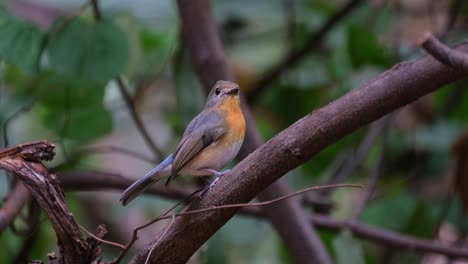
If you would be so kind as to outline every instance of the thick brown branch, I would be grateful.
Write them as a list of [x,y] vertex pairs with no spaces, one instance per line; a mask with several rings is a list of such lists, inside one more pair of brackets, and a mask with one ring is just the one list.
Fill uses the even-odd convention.
[[43,142],[35,142],[26,144],[0,152],[0,168],[15,174],[29,190],[34,198],[43,209],[47,215],[58,237],[60,249],[60,263],[89,263],[96,258],[99,253],[99,249],[93,246],[86,240],[82,236],[79,228],[72,215],[69,211],[66,205],[63,192],[58,181],[54,175],[49,173],[47,170],[39,161],[45,159],[49,159],[54,156],[53,151],[54,145]]
[[[223,204],[244,203],[250,200],[267,187],[287,172],[305,162],[322,150],[346,135],[367,124],[429,93],[446,84],[457,80],[463,77],[463,72],[447,67],[430,57],[426,57],[412,62],[399,64],[392,69],[385,72],[369,83],[352,91],[340,98],[304,117],[277,135],[242,161],[223,177],[218,182],[203,198],[188,205],[187,210],[194,210]],[[210,212],[194,216],[178,218],[158,245],[158,249],[154,251],[150,259],[151,263],[185,263],[200,246],[235,214],[236,209],[227,209],[221,212]],[[134,262],[141,263],[149,251],[139,252]],[[463,52],[468,51],[468,44],[464,44],[456,49]]]
[[[216,25],[207,0],[178,0],[179,11],[182,22],[184,40],[189,49],[195,69],[207,93],[217,80],[233,80],[233,75],[229,68]],[[273,204],[264,208],[265,213],[283,240],[297,263],[306,263],[315,262],[325,264],[331,263],[330,257],[313,228],[307,222],[307,216],[297,199],[293,198]],[[264,143],[257,130],[253,116],[243,97],[242,106],[247,125],[246,138],[237,159],[242,159]],[[283,178],[258,195],[259,200],[264,201],[285,195],[291,192]]]
[[436,38],[430,33],[426,32],[420,42],[420,46],[436,59],[445,65],[453,67],[463,71],[468,72],[468,55],[467,53],[452,49],[446,46]]

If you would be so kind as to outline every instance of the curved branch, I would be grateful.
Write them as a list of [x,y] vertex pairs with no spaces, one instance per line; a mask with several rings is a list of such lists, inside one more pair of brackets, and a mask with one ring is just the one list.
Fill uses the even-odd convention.
[[[185,209],[192,210],[223,204],[244,203],[252,199],[281,176],[305,162],[322,150],[357,129],[433,91],[446,84],[457,80],[463,77],[463,72],[446,66],[431,58],[426,57],[413,62],[398,64],[392,69],[385,72],[369,83],[348,93],[342,97],[319,109],[309,114],[278,134],[238,164],[219,180],[217,184],[199,200],[193,202]],[[151,263],[185,263],[199,247],[230,219],[235,213],[237,209],[227,209],[221,212],[210,212],[194,216],[178,218],[158,245],[158,249],[149,257]],[[141,264],[148,254],[148,248],[139,253],[133,261]],[[468,44],[458,46],[457,50],[468,51]]]
[[468,72],[468,55],[467,53],[452,49],[446,46],[436,38],[430,33],[426,32],[420,42],[420,46],[436,59],[440,62],[446,65]]
[[39,162],[42,160],[49,160],[53,158],[54,154],[53,150],[55,146],[44,141],[39,141],[25,144],[12,148],[5,149],[0,152],[0,169],[8,171],[18,176],[21,181],[29,190],[31,194],[46,213],[57,235],[61,254],[58,263],[89,263],[97,257],[100,251],[94,240],[88,240],[84,239],[78,226],[66,205],[64,195],[59,183],[54,175],[49,173],[45,167]]

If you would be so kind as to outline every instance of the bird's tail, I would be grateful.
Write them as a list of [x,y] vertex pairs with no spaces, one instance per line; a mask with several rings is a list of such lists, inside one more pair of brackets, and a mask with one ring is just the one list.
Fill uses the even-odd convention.
[[165,175],[160,172],[172,163],[174,159],[172,154],[168,157],[156,167],[149,172],[144,176],[135,182],[126,189],[123,193],[120,199],[121,205],[125,206],[148,188],[151,184],[155,183],[161,179]]

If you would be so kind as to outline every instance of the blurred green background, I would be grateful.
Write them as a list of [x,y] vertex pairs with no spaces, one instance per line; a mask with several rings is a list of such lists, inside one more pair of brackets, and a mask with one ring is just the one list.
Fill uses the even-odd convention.
[[[156,144],[164,154],[170,154],[188,121],[203,107],[204,93],[191,65],[189,53],[182,45],[176,3],[169,0],[99,1],[103,17],[98,23],[93,17],[92,9],[83,1],[55,0],[1,1],[0,19],[0,115],[3,143],[13,146],[27,141],[45,139],[57,144],[57,157],[47,166],[58,168],[60,172],[94,168],[116,172],[135,179],[141,176],[155,164],[116,153],[81,153],[84,147],[118,146],[154,157],[136,129],[114,80],[120,74],[128,86],[131,98]],[[468,4],[458,1],[403,0],[375,1],[362,3],[329,32],[318,47],[304,57],[299,65],[286,70],[252,105],[258,127],[264,139],[268,139],[308,113],[358,87],[399,62],[420,57],[422,53],[415,43],[423,31],[430,31],[443,37],[445,44],[461,43],[467,35]],[[357,167],[344,181],[365,184],[384,151],[385,156],[375,194],[364,210],[361,222],[426,239],[453,239],[446,243],[459,243],[468,230],[461,203],[453,193],[453,178],[464,176],[453,169],[458,155],[450,149],[464,132],[468,115],[468,94],[462,80],[395,112]],[[303,46],[308,36],[314,33],[346,1],[292,0],[267,0],[245,1],[213,0],[212,5],[229,61],[244,94],[248,97],[257,81],[291,51]],[[289,253],[273,229],[266,222],[247,217],[236,216],[202,247],[190,263],[292,263]],[[119,191],[70,192],[65,190],[68,204],[78,222],[91,231],[101,222],[109,228],[109,239],[125,242],[134,227],[166,210],[174,201],[146,195],[125,208],[118,205]],[[321,237],[337,263],[446,263],[444,256],[430,256],[389,248],[354,237],[346,232],[338,233],[320,231]],[[288,182],[295,189],[327,182],[351,162],[369,131],[368,126],[340,140],[288,175]],[[10,263],[19,250],[24,236],[14,230],[25,229],[27,207],[11,228],[0,234],[0,263]],[[46,259],[46,254],[57,250],[56,237],[43,212],[34,234],[36,238],[29,255],[30,259]],[[352,189],[338,189],[322,199],[333,203],[332,217],[348,219],[361,191]],[[144,231],[134,249],[142,248],[155,232],[165,226],[159,223]],[[0,198],[8,194],[11,177],[0,176]],[[115,256],[115,249],[104,247],[106,261]],[[179,179],[179,184],[193,184],[191,179]],[[468,185],[459,191],[468,193]]]

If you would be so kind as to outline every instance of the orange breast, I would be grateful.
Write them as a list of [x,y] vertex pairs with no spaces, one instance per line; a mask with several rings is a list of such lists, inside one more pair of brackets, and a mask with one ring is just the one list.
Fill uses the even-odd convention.
[[245,135],[245,120],[240,106],[240,102],[238,97],[228,97],[223,104],[220,110],[225,111],[226,121],[226,125],[228,129],[229,133],[233,140],[243,140]]

